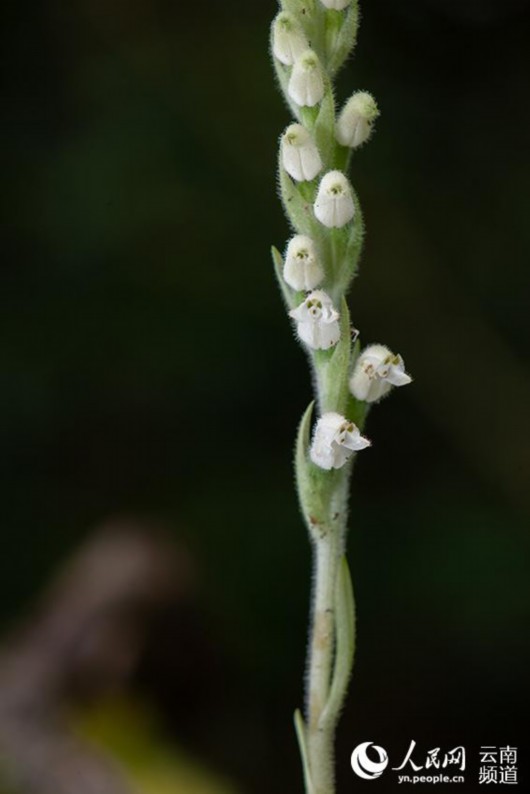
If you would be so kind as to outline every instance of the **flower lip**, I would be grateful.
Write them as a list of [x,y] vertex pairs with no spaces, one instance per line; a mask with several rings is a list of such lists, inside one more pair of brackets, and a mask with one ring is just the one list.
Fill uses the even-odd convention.
[[389,393],[392,388],[406,385],[412,382],[412,378],[405,370],[404,361],[400,355],[392,353],[386,346],[375,344],[369,346],[362,351],[355,365],[350,381],[350,390],[356,399],[370,403],[376,402]]
[[305,106],[312,107],[319,103],[322,99],[324,95],[324,83],[321,65],[317,55],[313,50],[307,49],[300,55],[295,60],[288,85],[288,91],[289,95],[294,102],[301,107]]
[[355,212],[355,208],[351,186],[346,176],[340,171],[335,170],[327,173],[322,177],[314,204],[314,212],[317,219],[328,228],[340,228],[353,219]]
[[324,277],[324,273],[319,261],[315,245],[312,239],[304,235],[295,235],[289,242],[286,250],[283,273],[284,281],[297,291],[308,291],[313,290],[320,284]]
[[296,123],[290,125],[283,134],[280,145],[282,166],[295,181],[311,181],[322,169],[322,161],[316,144],[310,133],[303,125]]
[[356,148],[360,146],[370,138],[373,130],[373,123],[379,115],[378,107],[373,97],[368,92],[360,91],[352,95],[343,108],[338,118],[336,128],[336,139],[341,145]]
[[321,290],[315,290],[306,297],[299,306],[289,312],[289,316],[297,322],[297,333],[300,339],[309,347],[313,349],[328,349],[334,346],[340,339],[339,313],[335,309],[331,299],[328,294]]
[[341,468],[352,457],[353,453],[371,445],[370,441],[362,435],[356,425],[343,416],[335,412],[327,412],[320,417],[316,424],[310,451],[310,457],[313,463],[321,468],[328,470]]
[[276,17],[273,23],[272,32],[272,48],[274,56],[283,64],[287,66],[292,65],[299,56],[307,50],[308,46],[308,41],[300,25],[295,17],[288,12],[282,11]]

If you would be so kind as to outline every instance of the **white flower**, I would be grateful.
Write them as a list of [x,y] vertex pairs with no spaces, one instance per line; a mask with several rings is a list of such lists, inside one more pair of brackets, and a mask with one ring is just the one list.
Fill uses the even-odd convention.
[[286,65],[292,65],[294,62],[309,46],[308,41],[300,25],[294,16],[287,12],[281,12],[276,17],[273,23],[272,32],[272,47],[274,56],[282,63]]
[[307,49],[295,60],[288,86],[288,92],[290,97],[297,105],[313,107],[321,101],[324,95],[324,84],[322,70],[318,57],[311,49]]
[[289,241],[285,257],[283,276],[286,283],[294,289],[308,291],[312,290],[320,284],[324,277],[324,273],[319,262],[314,242],[311,238],[303,235],[296,235]]
[[322,170],[322,163],[318,149],[310,133],[301,124],[292,124],[285,131],[281,140],[281,156],[283,167],[292,178],[297,181],[311,181]]
[[342,10],[346,8],[350,4],[351,0],[321,0],[322,4],[329,9]]
[[289,312],[290,317],[297,321],[297,332],[300,339],[312,349],[329,349],[337,343],[340,337],[339,313],[334,309],[331,298],[324,291],[318,290],[309,294],[303,302],[295,309]]
[[393,386],[402,386],[410,383],[412,379],[405,371],[403,360],[400,355],[394,355],[386,346],[375,344],[367,347],[360,355],[357,361],[349,383],[352,394],[358,399],[370,403],[378,401],[390,391]]
[[368,92],[357,92],[347,101],[338,118],[336,132],[337,141],[344,146],[355,148],[361,145],[369,139],[372,131],[372,124],[379,114],[377,105],[373,97]]
[[342,467],[355,452],[370,446],[370,441],[361,435],[356,425],[337,413],[333,412],[327,412],[317,421],[310,451],[310,457],[314,464],[325,470],[337,469]]
[[329,171],[321,180],[314,206],[314,212],[317,219],[327,227],[342,227],[353,218],[355,210],[350,182],[341,171]]

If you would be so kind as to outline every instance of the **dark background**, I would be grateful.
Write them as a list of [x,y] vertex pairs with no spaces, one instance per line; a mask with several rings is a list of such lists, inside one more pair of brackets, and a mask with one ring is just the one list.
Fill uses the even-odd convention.
[[[282,248],[288,235],[275,187],[276,140],[290,118],[273,83],[266,39],[276,3],[52,0],[36,5],[7,3],[1,51],[8,80],[2,93],[1,154],[5,228],[2,249],[0,372],[1,514],[0,612],[6,633],[32,611],[35,600],[54,572],[103,520],[122,514],[164,522],[193,557],[199,585],[183,620],[170,609],[154,623],[127,691],[153,707],[167,738],[250,793],[302,791],[291,711],[301,704],[310,574],[309,548],[293,492],[291,453],[296,424],[311,395],[306,363],[283,312],[269,259],[270,243]],[[522,0],[366,0],[356,56],[339,75],[339,100],[356,89],[370,90],[382,111],[373,140],[353,157],[352,179],[363,204],[368,231],[361,271],[351,296],[352,319],[365,342],[380,341],[402,353],[414,380],[371,413],[368,430],[374,448],[360,455],[353,489],[350,552],[358,603],[358,653],[349,702],[340,726],[338,759],[340,790],[395,790],[395,776],[367,785],[353,778],[348,757],[357,742],[372,740],[401,758],[413,737],[421,750],[465,744],[473,760],[480,744],[520,746],[520,774],[524,774],[523,721],[529,702],[529,491],[526,453],[530,391],[528,376],[528,187],[530,180],[528,87],[530,6]],[[475,770],[464,788],[475,791]]]

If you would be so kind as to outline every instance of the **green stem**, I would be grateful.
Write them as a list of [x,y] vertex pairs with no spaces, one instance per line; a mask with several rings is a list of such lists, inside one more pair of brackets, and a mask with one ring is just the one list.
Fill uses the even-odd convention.
[[307,684],[307,740],[308,760],[312,789],[308,794],[332,794],[334,790],[334,732],[333,727],[322,725],[321,720],[328,701],[335,644],[335,586],[340,559],[339,534],[331,529],[314,542],[315,571],[311,639],[309,655],[309,672]]
[[[312,616],[306,699],[307,705],[307,759],[309,783],[306,794],[334,794],[334,739],[336,725],[346,691],[346,684],[350,674],[352,654],[343,652],[345,647],[343,638],[337,636],[337,627],[349,622],[344,613],[353,614],[352,591],[345,587],[338,591],[338,583],[344,582],[341,576],[347,520],[350,466],[346,466],[342,471],[332,473],[336,483],[329,495],[326,521],[317,527],[313,533],[314,577],[312,600]],[[340,661],[336,656],[337,652],[341,653]],[[348,638],[345,645],[352,644]]]
[[335,728],[346,694],[352,670],[355,650],[355,603],[352,583],[346,558],[342,557],[341,563],[338,574],[335,599],[336,640],[334,666],[330,691],[327,703],[321,718],[321,725],[325,728]]

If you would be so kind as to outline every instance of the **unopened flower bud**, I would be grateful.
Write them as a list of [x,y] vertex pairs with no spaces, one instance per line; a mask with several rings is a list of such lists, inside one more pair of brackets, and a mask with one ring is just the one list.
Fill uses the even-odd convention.
[[379,116],[378,107],[373,97],[368,92],[357,92],[347,101],[338,118],[336,129],[336,138],[341,145],[355,148],[366,142],[371,137],[373,121]]
[[285,257],[283,276],[287,284],[297,291],[311,291],[320,284],[324,277],[324,273],[318,259],[313,239],[303,235],[296,235],[289,241]]
[[272,34],[272,47],[274,56],[282,63],[286,65],[292,65],[294,62],[309,46],[308,41],[300,25],[294,16],[287,12],[280,12],[273,21]]
[[327,9],[341,10],[345,9],[351,2],[351,0],[321,0],[321,2]]
[[340,336],[339,313],[334,309],[331,298],[324,291],[318,290],[313,292],[295,309],[289,312],[290,317],[297,321],[297,332],[300,339],[312,349],[328,349],[334,346],[339,340]]
[[322,170],[322,163],[318,149],[310,133],[301,124],[292,124],[286,130],[282,137],[281,144],[281,157],[283,166],[289,175],[296,181],[310,181]]
[[355,210],[350,182],[341,171],[329,171],[321,180],[314,206],[314,212],[317,219],[328,228],[340,228],[353,219]]
[[410,383],[412,379],[405,371],[403,360],[400,355],[393,354],[386,346],[375,344],[367,347],[360,355],[357,361],[349,383],[352,394],[358,399],[370,403],[378,401],[388,393],[393,386],[402,386]]
[[329,412],[322,415],[317,422],[310,450],[310,457],[314,464],[325,470],[339,469],[350,459],[354,452],[370,446],[370,441],[361,435],[359,430],[355,424],[349,421],[343,416],[334,412]]
[[290,97],[297,105],[313,107],[321,101],[324,95],[324,84],[322,70],[318,57],[314,51],[307,49],[295,60],[288,86],[288,92]]

